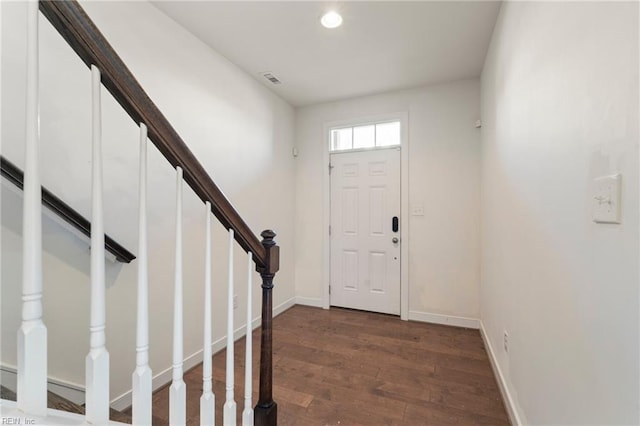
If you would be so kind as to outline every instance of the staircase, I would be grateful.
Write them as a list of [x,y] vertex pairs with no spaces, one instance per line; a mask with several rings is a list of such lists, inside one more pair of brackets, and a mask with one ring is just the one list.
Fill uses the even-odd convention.
[[[152,388],[152,373],[149,363],[149,302],[147,226],[147,141],[151,141],[175,170],[177,189],[175,196],[176,219],[172,380],[170,390],[170,425],[186,425],[186,385],[183,379],[182,194],[184,183],[202,200],[202,213],[206,218],[205,268],[203,358],[203,391],[200,400],[201,425],[214,425],[215,397],[212,392],[211,279],[211,220],[213,216],[228,230],[229,249],[226,390],[223,419],[224,425],[277,425],[277,406],[272,397],[272,294],[274,277],[279,268],[279,249],[274,240],[276,234],[270,230],[262,231],[260,241],[213,181],[182,139],[139,84],[123,62],[76,1],[48,1],[28,0],[28,21],[25,165],[24,169],[22,323],[18,333],[17,395],[3,388],[0,398],[0,415],[5,418],[50,425],[92,424],[96,425],[119,424],[151,425],[154,421],[151,402]],[[42,190],[39,167],[38,21],[41,12],[90,69],[92,78],[92,169],[91,262],[90,343],[86,359],[86,405],[81,407],[47,392],[47,328],[42,316],[43,281],[42,258]],[[136,367],[132,374],[132,417],[109,409],[109,353],[105,343],[105,240],[103,212],[101,91],[107,89],[139,128],[139,209],[137,314],[136,327]],[[256,268],[262,279],[262,302],[259,401],[252,407],[252,363],[250,357],[245,362],[245,391],[242,418],[236,420],[236,404],[234,392],[233,338],[234,334],[233,313],[233,249],[237,243],[247,255],[247,328],[252,323],[251,270]],[[246,338],[247,357],[252,356],[250,331]]]

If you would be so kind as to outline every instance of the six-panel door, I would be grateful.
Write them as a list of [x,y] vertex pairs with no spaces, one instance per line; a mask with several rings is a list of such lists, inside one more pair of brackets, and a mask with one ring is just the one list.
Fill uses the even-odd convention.
[[331,154],[332,171],[331,176],[331,290],[330,305],[400,315],[400,226],[397,233],[392,230],[393,217],[400,217],[400,147],[389,149],[337,153]]

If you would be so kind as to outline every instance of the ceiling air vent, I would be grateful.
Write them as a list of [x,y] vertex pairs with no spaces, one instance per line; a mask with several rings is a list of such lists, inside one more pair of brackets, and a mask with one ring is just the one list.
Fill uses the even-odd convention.
[[271,73],[267,72],[268,73],[263,73],[263,77],[267,79],[269,81],[274,84],[281,84],[281,81],[277,78]]

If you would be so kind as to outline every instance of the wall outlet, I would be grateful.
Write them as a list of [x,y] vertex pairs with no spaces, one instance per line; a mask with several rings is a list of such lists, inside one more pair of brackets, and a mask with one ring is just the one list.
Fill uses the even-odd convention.
[[506,330],[503,333],[503,344],[504,350],[507,354],[508,353],[509,341],[509,336]]
[[233,308],[236,309],[238,308],[238,298],[237,294],[233,296]]

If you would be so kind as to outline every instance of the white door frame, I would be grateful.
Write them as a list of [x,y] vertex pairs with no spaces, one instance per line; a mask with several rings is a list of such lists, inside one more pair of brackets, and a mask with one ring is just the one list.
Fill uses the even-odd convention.
[[330,129],[338,127],[348,127],[387,121],[400,121],[401,129],[401,237],[400,245],[401,251],[400,315],[402,320],[408,320],[409,302],[409,258],[408,254],[409,242],[409,187],[408,183],[409,171],[409,160],[408,112],[397,112],[328,122],[324,124],[323,132],[324,136],[323,163],[323,281],[322,307],[329,310],[330,304],[329,286],[330,282],[330,239],[329,235],[330,217],[330,177],[329,173],[330,151]]

